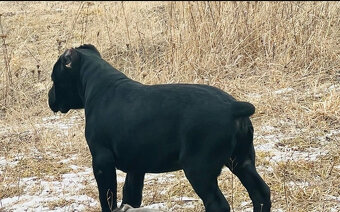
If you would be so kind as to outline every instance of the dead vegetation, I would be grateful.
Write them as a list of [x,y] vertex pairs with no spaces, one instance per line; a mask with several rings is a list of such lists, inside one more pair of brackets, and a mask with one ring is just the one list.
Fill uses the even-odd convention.
[[[85,168],[91,167],[91,160],[84,136],[83,111],[73,111],[66,115],[53,115],[47,106],[47,92],[51,85],[50,78],[52,67],[58,56],[67,48],[85,43],[93,43],[112,65],[134,79],[146,84],[175,83],[199,83],[213,85],[230,93],[239,99],[251,102],[256,106],[256,112],[252,118],[256,132],[254,141],[257,151],[257,167],[272,191],[273,211],[338,211],[340,207],[339,191],[340,181],[339,169],[340,99],[340,30],[340,2],[0,2],[2,47],[0,59],[0,210],[11,210],[12,205],[20,206],[21,202],[5,205],[4,200],[13,197],[24,198],[27,193],[42,197],[43,185],[28,186],[27,179],[32,176],[32,181],[60,181],[68,173],[75,173],[79,169],[72,169],[72,165]],[[181,172],[175,172],[165,181],[153,175],[146,179],[143,205],[163,203],[164,208],[173,211],[201,211],[204,205],[198,200],[183,200],[183,197],[198,198]],[[239,181],[225,168],[219,178],[220,187],[235,211],[243,211],[252,206],[246,192]],[[62,198],[47,200],[39,203],[51,210],[64,207],[71,210],[77,200]],[[93,177],[81,182],[86,186],[74,192],[79,195],[86,195],[97,200],[97,192]],[[99,210],[99,204],[84,203],[79,210],[94,211]],[[120,181],[118,189],[120,200],[122,185]],[[62,193],[66,195],[70,189],[64,188]]]

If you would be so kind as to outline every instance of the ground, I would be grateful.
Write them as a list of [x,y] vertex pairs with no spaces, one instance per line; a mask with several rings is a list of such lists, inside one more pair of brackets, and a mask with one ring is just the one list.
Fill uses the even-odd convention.
[[[53,65],[64,49],[90,42],[97,47],[107,61],[133,79],[146,84],[177,83],[196,83],[213,85],[228,92],[240,100],[252,102],[257,110],[251,118],[255,132],[254,139],[257,169],[272,190],[272,211],[340,211],[340,154],[339,150],[340,126],[340,65],[339,18],[340,3],[334,2],[122,2],[0,2],[1,26],[0,37],[2,41],[0,61],[0,211],[100,211],[96,185],[91,166],[91,156],[84,137],[84,110],[71,111],[66,114],[52,114],[47,103],[47,93],[52,84],[50,77]],[[204,211],[203,204],[193,190],[181,171],[146,175],[142,206],[153,208],[159,208],[165,211]],[[218,179],[220,187],[234,211],[252,211],[251,201],[239,180],[225,167]],[[118,171],[118,201],[120,202],[125,173]]]

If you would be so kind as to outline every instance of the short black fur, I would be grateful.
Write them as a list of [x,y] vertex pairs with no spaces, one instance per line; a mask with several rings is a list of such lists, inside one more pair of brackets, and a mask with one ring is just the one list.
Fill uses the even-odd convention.
[[[123,191],[123,198],[122,205],[126,203],[134,207],[140,207],[142,200],[142,192],[145,173],[156,173],[174,171],[182,169],[197,194],[203,201],[206,211],[211,212],[221,212],[230,211],[230,206],[216,183],[223,166],[227,166],[240,180],[247,190],[253,203],[254,211],[269,212],[271,207],[270,194],[269,188],[256,171],[255,164],[255,153],[253,143],[253,127],[249,117],[255,112],[255,108],[252,104],[235,100],[232,96],[217,88],[208,85],[182,84],[145,85],[130,79],[102,59],[97,49],[92,45],[84,45],[68,50],[59,58],[54,67],[52,75],[53,85],[49,93],[49,107],[55,112],[59,111],[65,113],[72,109],[85,108],[86,127],[85,134],[92,156],[93,171],[98,185],[100,203],[103,211],[108,211],[117,208],[117,195],[116,168],[127,173]],[[111,209],[107,201],[108,194],[114,202]]]

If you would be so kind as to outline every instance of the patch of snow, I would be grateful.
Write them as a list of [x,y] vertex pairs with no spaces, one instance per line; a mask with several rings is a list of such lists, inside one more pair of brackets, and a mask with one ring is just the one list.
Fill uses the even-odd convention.
[[17,165],[19,162],[18,157],[17,159],[18,155],[14,160],[15,161],[9,161],[5,159],[7,158],[3,157],[0,157],[0,175],[2,174],[6,167],[10,167],[11,168]]
[[0,157],[0,166],[4,166],[8,163],[6,159],[4,158],[6,157]]
[[340,86],[338,85],[331,85],[331,86],[327,88],[327,90],[332,91],[333,90],[338,91],[336,90],[340,90]]
[[[291,139],[297,137],[295,136],[288,136],[281,133],[270,134],[266,135],[262,135],[258,134],[261,132],[254,132],[254,135],[255,139],[259,139],[267,141],[270,143],[277,143],[281,140],[286,139]],[[270,132],[274,131],[273,127],[272,129],[271,127],[271,131],[268,132]],[[265,132],[267,132],[266,130]]]
[[143,206],[143,207],[151,209],[156,209],[163,210],[167,209],[167,207],[165,203],[154,203],[156,204],[146,205],[148,206]]
[[340,197],[338,196],[329,195],[325,195],[324,200],[328,201],[332,201],[337,202],[337,203],[335,207],[331,208],[330,212],[336,212],[340,211]]
[[299,182],[292,181],[288,182],[288,185],[291,187],[297,187],[301,188],[308,187],[310,184],[307,182]]
[[268,125],[264,125],[266,126],[263,126],[261,130],[267,132],[271,132],[276,130],[276,128],[272,126]]
[[[81,167],[77,167],[78,173],[70,173],[61,175],[60,180],[56,181],[53,176],[45,176],[42,180],[36,177],[24,178],[20,180],[20,183],[24,188],[25,195],[6,198],[0,200],[0,205],[4,210],[13,211],[57,211],[55,212],[63,211],[86,210],[89,206],[94,207],[99,206],[99,201],[85,195],[79,195],[81,189],[85,188],[91,182],[96,183],[92,172],[92,168],[83,168],[80,172]],[[46,206],[50,201],[51,203],[62,200],[74,202],[64,207],[59,207],[52,210]]]
[[165,173],[167,174],[161,173],[157,174],[147,173],[145,176],[145,182],[147,183],[156,181],[158,183],[164,183],[171,182],[175,180],[176,180],[176,175],[169,173]]
[[262,97],[262,95],[257,93],[251,93],[247,94],[247,97],[252,98],[258,99]]
[[[55,212],[68,211],[72,211],[75,209],[78,211],[84,211],[89,206],[94,207],[98,204],[97,201],[92,198],[85,195],[66,196],[65,200],[71,200],[76,201],[71,204],[64,207],[57,207],[53,210],[46,206],[41,205],[44,203],[50,202],[54,202],[60,200],[60,196],[47,197],[41,196],[23,195],[19,197],[14,197],[8,198],[1,200],[2,205],[4,208],[14,212],[29,211],[51,211]],[[5,207],[8,205],[13,205],[10,207]]]
[[[294,135],[288,136],[282,133],[277,132],[277,128],[270,126],[263,126],[259,132],[254,132],[255,143],[254,147],[256,152],[259,151],[265,152],[269,152],[271,156],[270,158],[266,158],[271,162],[275,162],[293,160],[291,161],[306,160],[315,161],[318,157],[326,155],[329,152],[320,148],[309,148],[302,150],[297,150],[293,147],[278,146],[279,142],[283,140],[292,139],[297,137]],[[330,133],[322,137],[325,140],[328,135],[328,137],[333,136],[340,133],[340,131],[331,130]],[[256,140],[264,140],[265,142],[261,144],[256,144]],[[261,135],[265,133],[270,133],[266,135]],[[317,139],[322,140],[321,137]]]
[[[338,197],[331,195],[326,195],[325,198],[327,200],[331,200],[336,201],[340,203],[340,199],[339,195]],[[340,205],[339,206],[340,208]]]
[[285,162],[290,160],[293,161],[306,160],[313,161],[317,160],[318,157],[326,155],[329,152],[320,148],[310,148],[306,149],[303,151],[298,151],[288,147],[282,147],[278,148],[276,147],[274,142],[269,142],[264,144],[254,146],[256,151],[270,152],[270,154],[274,156],[272,156],[268,158],[267,159],[272,162]]
[[251,201],[243,201],[245,202],[241,202],[240,207],[250,206],[252,204]]
[[257,170],[261,172],[264,172],[273,173],[274,171],[273,167],[269,166],[257,166]]
[[36,129],[37,128],[41,128],[56,129],[63,132],[66,135],[68,135],[68,130],[74,126],[82,122],[84,120],[78,115],[74,115],[70,117],[67,119],[66,120],[64,116],[61,116],[59,113],[55,115],[42,118],[43,123],[35,124]]
[[116,170],[116,173],[117,183],[124,183],[125,181],[126,175],[127,174],[119,170]]
[[186,202],[193,201],[198,201],[201,199],[191,197],[187,197],[183,196],[184,197],[178,197],[173,200],[178,201],[182,201]]
[[4,135],[2,136],[6,135],[7,135],[7,134],[11,129],[11,127],[3,126],[1,126],[0,129],[0,135]]
[[[77,159],[77,155],[72,155],[71,157],[66,159],[60,160],[60,162],[66,164],[64,163],[69,163],[70,161],[75,160]],[[73,169],[72,166],[71,168]]]
[[238,212],[251,212],[253,211],[252,202],[250,201],[244,201],[242,202],[241,202],[240,206],[236,208],[233,208],[233,211]]
[[283,212],[286,211],[280,208],[278,209],[272,209],[272,212]]
[[329,142],[330,137],[331,139],[334,138],[338,138],[340,134],[340,130],[330,130],[329,133],[326,134],[321,136],[318,136],[317,139],[318,140],[322,142],[324,144],[328,142]]
[[189,201],[191,202],[187,202],[183,205],[174,205],[174,206],[170,208],[166,208],[162,210],[169,211],[181,211],[185,208],[186,208],[190,209],[189,208],[193,209],[195,206],[193,201]]
[[295,90],[292,88],[282,88],[284,89],[277,90],[272,93],[276,94],[280,94],[287,93]]
[[79,169],[79,167],[75,165],[70,165],[69,167],[75,171]]
[[[252,212],[253,210],[253,208],[251,207],[247,208],[245,208],[239,211],[246,212]],[[235,209],[235,211],[236,211],[236,210]]]

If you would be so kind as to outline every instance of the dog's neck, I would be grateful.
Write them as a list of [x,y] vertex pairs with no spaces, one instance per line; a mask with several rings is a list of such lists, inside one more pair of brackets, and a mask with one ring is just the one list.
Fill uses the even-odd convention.
[[82,61],[80,68],[80,79],[78,88],[86,111],[86,105],[93,101],[93,98],[97,98],[103,95],[99,93],[103,93],[110,89],[110,93],[116,87],[122,83],[131,82],[138,83],[126,77],[126,75],[112,67],[109,63],[102,59],[98,60],[97,58],[93,59],[88,56],[83,56],[85,57]]

